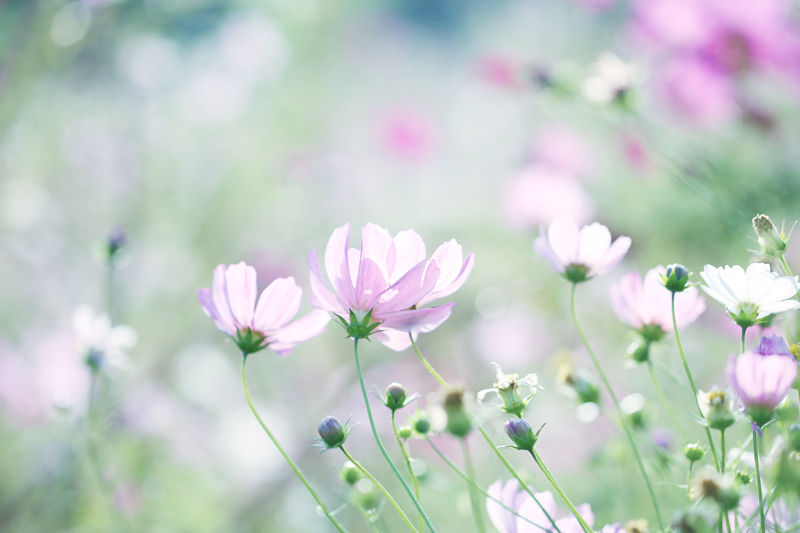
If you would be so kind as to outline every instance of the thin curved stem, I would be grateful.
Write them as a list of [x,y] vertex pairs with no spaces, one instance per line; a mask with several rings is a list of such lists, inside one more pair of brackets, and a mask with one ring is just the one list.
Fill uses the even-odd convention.
[[741,353],[744,353],[746,350],[746,344],[745,340],[746,332],[748,328],[743,326],[742,325],[741,346]]
[[654,388],[665,410],[683,439],[687,441],[687,435],[680,422],[671,407],[659,383],[652,363],[648,360],[647,364],[650,376],[653,382]]
[[[479,505],[478,498],[473,487],[473,484],[470,484],[470,497],[472,510],[478,531],[482,533],[485,533],[485,528]],[[468,476],[473,480],[476,479],[470,455],[466,437],[461,439],[461,443],[464,456],[465,464]]]
[[[450,461],[446,457],[435,445],[427,434],[425,437],[428,443],[444,462],[470,485],[484,496],[498,504],[509,512],[544,531],[549,533],[550,529],[540,525],[520,514],[517,511],[506,505],[500,500],[492,496],[485,490],[476,483],[465,473]],[[554,523],[547,513],[543,510],[551,522],[555,527]]]
[[726,463],[726,456],[725,433],[725,429],[720,430],[721,438],[721,455],[720,460],[721,472],[725,474],[727,466]]
[[[402,453],[406,465],[412,480],[415,495],[418,501],[421,503],[421,499],[418,481],[411,465],[410,457],[405,445],[400,438],[395,419],[395,410],[392,411],[391,419],[393,431],[399,447]],[[419,529],[420,533],[424,533],[424,521],[421,514],[418,511],[419,525]]]
[[409,337],[411,340],[412,345],[418,357],[423,364],[427,369],[432,376],[444,387],[449,390],[451,388],[449,385],[436,371],[422,355],[417,346],[412,334],[409,332]]
[[[681,342],[677,324],[675,308],[675,294],[673,291],[671,304],[672,312],[672,318],[675,337],[677,345],[686,374],[692,389],[694,401],[699,413],[702,414],[697,396],[698,390],[694,382],[688,362]],[[720,463],[712,436],[709,428],[705,427],[706,434],[715,464],[716,469],[721,472]]]
[[354,464],[382,493],[387,500],[395,509],[409,528],[416,533],[418,532],[404,512],[390,494],[377,479],[347,452],[343,445],[339,447],[348,460]]
[[252,401],[247,384],[246,377],[246,364],[247,356],[243,353],[242,370],[242,379],[245,395],[248,403],[252,411],[259,423],[278,450],[293,470],[297,476],[303,483],[316,501],[318,505],[337,530],[343,533],[349,533],[347,529],[333,516],[310,483],[300,469],[284,450],[264,422],[258,413]]
[[555,478],[546,466],[534,446],[530,451],[532,457],[558,493],[567,505],[582,527],[587,533],[593,533],[593,530],[581,515],[569,499]]
[[422,516],[426,524],[432,533],[436,533],[436,531],[422,507],[405,480],[388,454],[378,434],[374,421],[370,405],[368,396],[364,382],[357,349],[359,338],[354,336],[354,355],[357,372],[363,397],[374,439],[376,442],[384,458],[389,465],[411,499],[418,511]]
[[755,465],[755,473],[757,481],[761,525],[760,525],[761,533],[765,533],[766,522],[765,519],[765,512],[763,503],[762,486],[759,462],[758,447],[758,436],[754,429],[753,434],[753,445]]
[[[562,533],[549,513],[546,511],[533,492],[515,471],[512,466],[508,463],[492,440],[486,432],[479,424],[474,424],[478,429],[498,458],[502,462],[506,468],[518,481],[523,488],[532,498],[548,519],[557,533]],[[442,386],[449,390],[451,387],[435,370],[422,355],[418,349],[412,335],[410,335],[411,341],[416,353],[423,364]]]
[[580,337],[590,356],[609,394],[613,401],[624,429],[634,453],[639,468],[644,479],[654,507],[657,520],[659,524],[659,528],[663,531],[665,530],[657,500],[650,480],[631,432],[621,410],[619,403],[608,380],[591,347],[578,319],[576,311],[575,302],[576,283],[573,283],[571,289],[570,305],[573,319]]

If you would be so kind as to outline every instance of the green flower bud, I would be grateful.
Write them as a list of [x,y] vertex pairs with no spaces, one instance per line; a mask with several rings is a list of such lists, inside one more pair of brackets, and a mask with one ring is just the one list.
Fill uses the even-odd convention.
[[414,400],[418,398],[418,394],[408,396],[408,391],[404,386],[398,383],[392,383],[387,388],[382,402],[393,412],[406,406]]
[[339,473],[341,478],[349,485],[355,485],[363,476],[362,472],[351,462],[347,460],[343,466]]
[[739,485],[745,485],[750,483],[753,479],[753,475],[744,471],[738,470],[734,473],[734,478]]
[[532,451],[538,437],[538,432],[535,436],[530,425],[526,420],[519,418],[515,418],[505,423],[505,431],[518,450],[523,450]]
[[446,394],[443,407],[447,416],[447,422],[445,430],[452,435],[459,438],[465,437],[472,429],[472,422],[464,404],[464,390],[454,389]]
[[413,428],[409,426],[403,426],[399,428],[398,433],[399,438],[404,439],[408,439],[412,436],[413,430]]
[[421,413],[419,417],[414,421],[413,427],[415,431],[421,435],[426,435],[430,431],[431,427],[430,420],[426,417],[424,413]]
[[705,417],[708,427],[719,430],[724,430],[733,424],[736,419],[733,403],[733,397],[727,392],[714,387],[710,392],[698,391],[697,399],[701,414]]
[[673,293],[682,292],[687,288],[691,274],[686,267],[680,264],[672,264],[667,267],[665,275],[662,275],[662,281],[665,287]]
[[696,443],[687,443],[684,450],[685,457],[692,463],[699,461],[705,455],[706,451],[700,444]]
[[792,232],[787,236],[785,232],[785,222],[780,233],[767,215],[757,215],[753,220],[753,226],[758,237],[758,241],[760,248],[760,252],[764,255],[772,257],[781,257],[788,247]]
[[649,351],[650,343],[646,341],[638,341],[633,343],[628,347],[627,352],[628,356],[635,362],[640,363],[647,362],[649,359]]

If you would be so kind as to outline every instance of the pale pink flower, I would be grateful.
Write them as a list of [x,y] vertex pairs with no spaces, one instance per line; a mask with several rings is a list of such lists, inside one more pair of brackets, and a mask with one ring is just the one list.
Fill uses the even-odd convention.
[[736,89],[733,80],[726,74],[713,65],[693,57],[680,57],[667,64],[658,77],[657,82],[664,98],[670,106],[684,117],[704,126],[717,126],[730,120],[739,114]]
[[[522,488],[517,480],[511,479],[504,484],[498,480],[488,488],[487,493],[507,507],[517,512],[518,516],[506,509],[498,503],[490,498],[486,500],[487,513],[492,523],[500,533],[533,533],[552,532],[556,531],[548,517],[552,518],[561,533],[582,533],[583,529],[577,519],[572,515],[556,520],[557,508],[555,500],[550,491],[540,492],[534,492],[537,502]],[[583,504],[577,507],[578,512],[590,526],[594,523],[594,516],[589,504]]]
[[559,218],[551,223],[545,234],[544,228],[534,243],[534,248],[540,255],[549,260],[554,270],[562,274],[570,281],[579,282],[608,272],[624,258],[631,244],[631,238],[622,235],[612,243],[609,229],[597,222],[579,229],[578,225],[573,219]]
[[[673,333],[672,310],[672,293],[664,287],[660,276],[667,272],[663,266],[659,265],[648,271],[643,282],[639,272],[632,272],[626,275],[616,284],[611,287],[610,292],[612,306],[618,318],[627,325],[640,332],[649,327],[658,327],[665,334]],[[694,286],[675,294],[675,312],[678,328],[682,329],[696,320],[705,311],[705,301]]]
[[584,177],[591,173],[596,166],[591,150],[586,141],[576,132],[564,126],[553,125],[540,130],[535,138],[532,150],[534,161],[555,171],[577,177]]
[[547,224],[560,217],[567,216],[579,222],[586,222],[592,217],[594,210],[592,201],[580,182],[572,176],[541,165],[536,165],[526,169],[514,177],[504,185],[502,194],[503,212],[510,223],[514,226],[524,228]]
[[392,153],[400,158],[412,161],[421,161],[431,156],[434,152],[436,140],[436,128],[430,117],[418,111],[399,109],[386,114],[379,120],[380,136],[385,147]]
[[323,332],[330,316],[317,310],[289,324],[298,311],[301,303],[302,290],[292,277],[276,279],[264,290],[256,304],[257,292],[256,272],[253,267],[241,262],[231,266],[221,264],[214,271],[212,289],[205,288],[198,291],[198,296],[204,312],[215,321],[218,328],[232,338],[242,350],[251,353],[267,347],[279,354],[286,355],[300,342],[311,339]]
[[790,391],[798,372],[798,364],[793,358],[782,354],[772,355],[763,355],[752,352],[746,352],[738,356],[731,355],[726,369],[726,373],[733,389],[742,404],[756,423],[761,426],[769,420],[776,407],[781,403]]
[[487,82],[500,88],[509,89],[517,87],[519,83],[517,79],[520,66],[513,60],[505,56],[497,55],[488,55],[478,59],[476,67],[478,76]]
[[311,302],[314,307],[334,314],[349,322],[351,311],[360,322],[371,312],[371,323],[382,324],[373,336],[391,348],[399,351],[410,346],[409,334],[432,331],[449,317],[454,302],[431,308],[422,308],[428,303],[452,294],[467,280],[474,263],[473,253],[463,259],[462,247],[453,239],[439,246],[430,259],[426,260],[426,248],[420,236],[413,230],[400,231],[393,239],[387,230],[370,223],[362,229],[361,250],[349,247],[350,223],[333,231],[325,252],[325,267],[333,288],[332,292],[322,277],[316,252],[312,250],[308,255],[312,293]]

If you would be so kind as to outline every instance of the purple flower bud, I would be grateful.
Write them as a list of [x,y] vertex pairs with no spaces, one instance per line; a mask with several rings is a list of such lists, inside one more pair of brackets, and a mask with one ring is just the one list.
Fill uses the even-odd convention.
[[329,416],[321,421],[318,426],[318,432],[322,441],[330,448],[340,447],[344,442],[347,435],[341,423],[335,417]]
[[790,350],[783,338],[775,334],[769,337],[762,337],[758,346],[752,351],[755,353],[763,356],[772,355],[784,355],[792,357]]
[[505,431],[506,433],[518,449],[531,451],[536,441],[536,436],[534,436],[531,426],[526,420],[520,418],[516,418],[508,421],[505,425]]

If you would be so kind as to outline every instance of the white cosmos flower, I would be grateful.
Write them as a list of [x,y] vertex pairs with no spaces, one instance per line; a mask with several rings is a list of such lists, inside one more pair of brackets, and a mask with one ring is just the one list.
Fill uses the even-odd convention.
[[130,327],[126,325],[113,326],[108,316],[101,313],[96,313],[90,306],[79,306],[73,313],[73,326],[76,332],[78,352],[94,370],[102,370],[105,366],[122,367],[128,361],[124,352],[137,344],[137,333]]
[[797,277],[782,276],[772,271],[768,264],[755,263],[748,266],[746,271],[740,266],[713,267],[707,264],[701,276],[707,285],[701,287],[707,294],[724,305],[736,323],[743,327],[752,326],[769,315],[793,309],[800,308],[800,302],[792,299],[800,289]]
[[[510,414],[514,414],[521,417],[526,405],[535,394],[538,388],[538,375],[531,373],[520,379],[517,374],[505,374],[499,364],[492,362],[496,370],[496,375],[497,383],[495,383],[493,388],[482,390],[476,395],[479,402],[483,402],[488,393],[493,392],[503,401],[503,405],[498,405],[498,408]],[[523,398],[519,391],[520,384],[529,387],[530,394]]]

